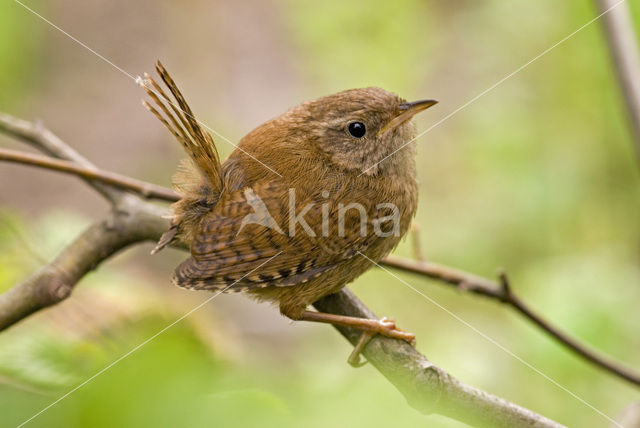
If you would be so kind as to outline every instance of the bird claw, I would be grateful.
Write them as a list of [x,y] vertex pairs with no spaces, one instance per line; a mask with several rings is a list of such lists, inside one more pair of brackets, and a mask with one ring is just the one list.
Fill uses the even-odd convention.
[[397,329],[395,322],[396,321],[392,318],[384,317],[379,320],[380,325],[383,326],[388,329],[393,330]]
[[403,340],[415,347],[416,343],[416,339],[414,334],[405,332],[404,330],[398,328],[392,318],[384,317],[377,321],[378,327],[373,331],[363,331],[357,343],[348,359],[349,364],[354,367],[361,367],[366,364],[367,361],[361,362],[361,353],[364,348],[375,335],[376,334],[380,334],[384,336]]
[[384,336],[404,340],[413,346],[416,344],[416,339],[414,334],[406,332],[396,326],[395,321],[391,318],[384,317],[378,321],[381,328],[378,333]]

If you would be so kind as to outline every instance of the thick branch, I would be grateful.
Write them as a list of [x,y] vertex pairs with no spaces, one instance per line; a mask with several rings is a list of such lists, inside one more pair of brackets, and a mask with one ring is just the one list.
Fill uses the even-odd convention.
[[98,266],[102,261],[131,244],[147,240],[156,240],[167,227],[167,222],[160,217],[161,211],[153,205],[140,203],[132,195],[122,198],[106,218],[93,224],[71,243],[57,258],[20,284],[0,295],[0,330],[4,329],[37,311],[57,303],[68,297],[76,284],[87,273]]
[[600,355],[566,334],[529,308],[526,304],[515,295],[505,275],[501,275],[501,282],[499,283],[448,267],[429,262],[419,262],[407,260],[394,256],[390,256],[380,263],[391,267],[418,274],[455,286],[457,289],[488,297],[501,302],[511,307],[550,335],[560,343],[581,357],[633,384],[640,385],[640,375],[632,370],[621,366]]
[[[412,346],[403,341],[379,336],[375,336],[364,349],[363,353],[369,362],[377,368],[405,397],[410,405],[425,414],[438,413],[474,426],[485,427],[559,427],[557,423],[524,408],[460,382],[447,372],[429,361]],[[344,315],[378,319],[350,290],[344,289],[340,292],[324,298],[314,304],[319,311]],[[345,338],[355,345],[360,337],[360,332],[347,327],[336,327]]]
[[595,0],[601,12],[614,8],[602,17],[606,37],[615,67],[622,94],[624,98],[631,128],[634,135],[636,154],[640,162],[640,58],[638,44],[628,2],[616,5],[620,0]]
[[[38,310],[55,304],[69,296],[77,282],[87,273],[115,253],[133,244],[148,240],[157,240],[167,227],[166,221],[161,218],[156,207],[130,196],[121,201],[106,218],[92,225],[65,249],[55,260],[28,279],[0,296],[0,329],[4,329]],[[560,425],[517,405],[462,383],[442,369],[432,364],[412,347],[403,341],[376,336],[364,349],[364,354],[371,363],[398,388],[412,406],[424,413],[438,413],[476,426],[487,427],[556,427]],[[315,304],[316,308],[325,312],[353,316],[374,318],[373,314],[350,291],[344,290],[340,293],[325,298]],[[359,333],[348,328],[337,328],[350,342],[355,343]]]
[[99,182],[124,190],[132,191],[146,198],[151,198],[169,201],[176,201],[180,198],[178,194],[164,187],[153,184],[111,172],[99,170],[94,167],[83,167],[74,162],[56,159],[50,157],[32,154],[23,152],[0,148],[0,161],[6,161],[48,169],[72,174],[92,181]]

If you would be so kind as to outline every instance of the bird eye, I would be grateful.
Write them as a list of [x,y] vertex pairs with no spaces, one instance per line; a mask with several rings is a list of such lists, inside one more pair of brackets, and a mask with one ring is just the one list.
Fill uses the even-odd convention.
[[365,135],[366,131],[366,129],[364,123],[360,122],[353,122],[348,125],[348,131],[353,137],[357,138],[361,138]]

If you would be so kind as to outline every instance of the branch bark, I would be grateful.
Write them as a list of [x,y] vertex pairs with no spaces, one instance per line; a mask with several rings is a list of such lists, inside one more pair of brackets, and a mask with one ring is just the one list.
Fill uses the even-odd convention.
[[619,85],[625,102],[627,114],[635,143],[634,145],[638,161],[640,162],[640,57],[637,38],[635,32],[628,2],[624,1],[618,4],[619,0],[595,0],[601,13],[613,9],[606,13],[602,17],[606,38],[618,78]]

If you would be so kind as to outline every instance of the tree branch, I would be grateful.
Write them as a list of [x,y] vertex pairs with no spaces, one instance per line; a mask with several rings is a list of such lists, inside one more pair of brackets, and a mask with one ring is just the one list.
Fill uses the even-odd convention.
[[381,264],[405,271],[422,275],[454,286],[459,290],[468,292],[496,300],[507,305],[542,329],[556,340],[579,356],[601,368],[635,385],[640,387],[640,375],[632,370],[613,362],[607,358],[600,355],[595,351],[588,348],[553,325],[531,309],[513,292],[506,274],[500,273],[500,283],[445,266],[430,262],[420,262],[412,261],[389,255]]
[[[131,245],[145,241],[158,239],[167,227],[166,221],[159,216],[158,208],[129,195],[116,205],[106,218],[93,224],[75,240],[64,249],[56,259],[29,278],[0,296],[0,331],[39,310],[53,305],[68,297],[79,280],[86,274],[115,253]],[[434,365],[404,341],[375,336],[362,351],[367,358],[407,399],[409,404],[425,414],[438,413],[480,427],[557,427],[561,425],[522,407],[460,382],[444,370]],[[315,304],[316,308],[325,312],[360,317],[376,318],[350,291],[345,289],[338,294],[326,297]],[[350,328],[337,328],[352,343],[356,342],[360,333]]]
[[[74,162],[78,165],[87,168],[95,168],[95,166],[71,147],[46,128],[39,122],[31,122],[16,118],[5,113],[0,113],[0,131],[6,134],[29,144],[35,148],[53,157]],[[122,191],[113,187],[91,180],[86,180],[88,184],[100,193],[112,203],[117,203],[122,194]]]
[[[635,385],[640,385],[640,374],[616,363],[590,349],[556,327],[532,310],[510,290],[506,275],[502,275],[500,284],[485,278],[479,277],[466,272],[431,262],[406,260],[390,255],[379,263],[394,268],[426,276],[455,286],[459,289],[494,299],[511,307],[580,357],[613,374]],[[111,191],[113,185],[118,192],[125,190],[173,202],[177,196],[173,191],[159,186],[98,169],[64,142],[41,126],[0,113],[0,130],[24,141],[30,142],[42,150],[56,156],[81,162],[83,166],[68,163],[56,164],[54,160],[4,149],[0,149],[0,160],[16,160],[21,163],[76,174],[85,178],[92,185],[107,191]],[[412,230],[412,237],[417,256],[421,254],[419,238]]]
[[44,156],[6,149],[0,148],[0,161],[5,161],[38,167],[71,174],[96,182],[106,184],[119,189],[132,191],[145,198],[151,198],[174,202],[179,199],[179,195],[171,190],[161,186],[135,179],[122,175],[106,171],[81,166],[76,163]]
[[[28,164],[80,175],[91,185],[112,201],[113,209],[106,218],[92,225],[74,241],[52,262],[26,280],[0,296],[0,330],[6,328],[40,309],[50,306],[68,297],[78,281],[101,262],[127,246],[147,240],[157,240],[166,229],[166,221],[161,218],[162,210],[122,191],[128,190],[157,197],[166,200],[172,200],[176,196],[170,190],[98,169],[52,133],[41,126],[0,113],[0,131],[27,142],[46,153],[72,162],[55,163],[52,159],[35,156],[28,159],[18,152],[2,150],[0,155]],[[444,370],[433,365],[413,348],[401,341],[376,336],[364,350],[364,356],[407,397],[410,404],[425,413],[434,412],[480,426],[558,426],[556,423],[523,408],[459,382]],[[501,284],[474,275],[428,262],[415,262],[388,256],[382,263],[394,268],[416,273],[453,285],[458,288],[498,300],[511,306],[566,346],[595,364],[636,384],[639,376],[603,359],[552,326],[525,306],[512,292],[506,276],[501,276]],[[325,312],[354,316],[375,317],[351,292],[345,291],[325,298],[315,304],[316,308]],[[347,328],[337,328],[347,339],[354,343],[360,333]]]
[[129,245],[147,240],[157,240],[167,227],[167,221],[161,217],[162,211],[153,205],[139,202],[135,197],[129,195],[121,199],[105,218],[91,225],[60,253],[58,257],[27,279],[0,295],[0,331],[12,325],[39,310],[55,304],[68,297],[79,280],[90,271],[94,269],[103,261]]
[[[438,413],[474,426],[485,427],[559,427],[557,423],[526,409],[483,391],[462,383],[446,371],[430,362],[412,346],[401,340],[387,338],[376,335],[362,351],[369,362],[379,370],[405,397],[410,405],[425,414]],[[351,291],[345,288],[341,292],[325,297],[314,304],[315,308],[323,312],[374,319],[378,319]],[[345,327],[336,327],[345,338],[354,345],[358,342],[361,332]]]
[[640,58],[638,45],[628,2],[616,5],[620,0],[595,0],[601,12],[612,9],[602,17],[606,37],[612,57],[623,97],[625,101],[627,113],[634,138],[636,155],[640,163]]

